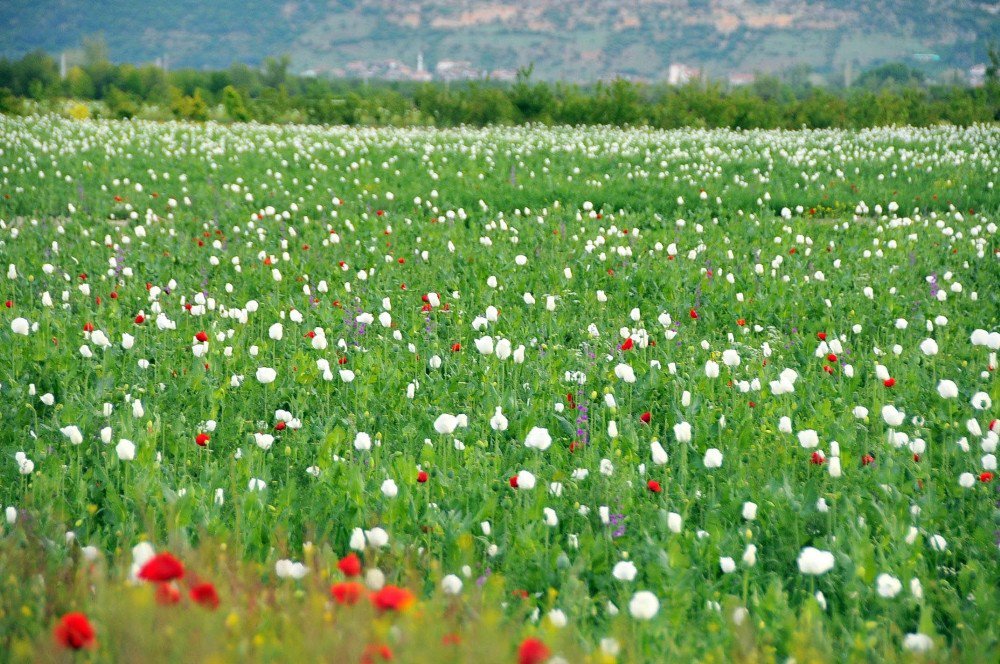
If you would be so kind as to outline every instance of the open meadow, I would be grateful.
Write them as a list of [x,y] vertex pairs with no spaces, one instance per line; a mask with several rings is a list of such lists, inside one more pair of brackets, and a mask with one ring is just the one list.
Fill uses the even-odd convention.
[[1000,191],[1000,128],[993,126],[782,131],[676,130],[525,126],[479,129],[357,128],[96,121],[0,116],[0,588],[0,661],[654,662],[999,661],[1000,515],[996,450],[1000,434]]

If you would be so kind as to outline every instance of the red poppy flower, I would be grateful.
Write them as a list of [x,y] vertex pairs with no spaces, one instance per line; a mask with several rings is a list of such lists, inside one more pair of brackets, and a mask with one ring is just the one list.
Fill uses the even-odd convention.
[[824,332],[818,332],[817,335],[818,339],[822,341],[825,341],[828,335]]
[[348,359],[346,356],[342,356],[338,358],[338,365],[345,365],[348,363]]
[[890,377],[890,378],[886,379],[883,383],[885,387],[889,388],[893,387],[896,383],[896,379]]
[[455,343],[451,348],[452,353],[453,352],[459,352],[461,349],[461,344],[459,343]]
[[304,337],[312,339],[315,338],[316,334],[314,330],[311,330],[306,333],[305,333]]
[[659,482],[655,480],[648,480],[647,486],[650,491],[654,493],[659,493],[663,490]]
[[93,332],[94,330],[94,326],[91,322],[87,322],[83,327],[84,332]]
[[913,454],[913,461],[915,462],[919,462],[921,458],[919,454]]
[[139,578],[147,581],[156,582],[166,582],[183,577],[184,573],[183,565],[172,554],[165,552],[156,555],[143,565],[138,574]]
[[518,650],[518,660],[519,664],[541,664],[550,657],[551,652],[547,646],[540,640],[536,638],[526,638],[521,644]]
[[65,648],[76,650],[84,648],[91,648],[96,644],[95,631],[86,616],[82,613],[75,612],[64,615],[54,629],[54,637],[58,644]]
[[518,479],[516,475],[515,476],[511,476],[509,479],[509,483],[512,488],[518,488]]
[[461,638],[459,634],[455,633],[445,634],[442,638],[442,645],[451,645],[456,646],[461,643]]
[[215,587],[211,582],[203,582],[192,587],[190,591],[190,596],[193,601],[209,609],[216,609],[220,603],[219,597]]
[[689,313],[690,318],[693,319],[698,319],[698,314],[695,309],[692,308]]
[[737,325],[741,327],[745,326],[746,322],[744,318],[740,318],[738,319],[737,320]]
[[208,341],[208,336],[206,332],[204,331],[199,331],[195,336],[195,337],[198,341],[203,343]]
[[634,346],[633,340],[630,336],[624,343],[619,346],[619,350],[625,351],[632,350]]
[[134,322],[138,325],[140,325],[144,323],[145,319],[145,317],[141,314],[140,314],[135,317]]
[[197,435],[195,439],[196,444],[203,447],[206,446],[210,439],[210,436],[207,434],[202,432]]
[[403,611],[415,602],[415,597],[409,590],[392,585],[386,585],[381,589],[373,593],[369,596],[371,602],[375,608],[381,611]]
[[361,562],[358,556],[352,552],[340,559],[337,565],[339,570],[347,577],[354,577],[360,575],[362,568]]
[[426,471],[420,470],[417,475],[417,483],[426,483],[429,477]]
[[832,367],[828,365],[824,365],[823,368],[824,371],[829,374],[833,374],[835,372],[834,371]]
[[979,480],[984,483],[991,482],[994,478],[994,473],[986,471],[979,476]]
[[110,298],[114,300],[118,299],[118,294],[116,291],[112,291],[109,296],[110,296]]
[[651,414],[648,410],[640,416],[640,420],[645,424],[649,424],[651,420]]
[[287,424],[283,421],[279,421],[275,424],[274,429],[278,431],[283,431],[287,426]]
[[356,582],[340,582],[332,585],[330,589],[331,596],[338,604],[345,605],[355,605],[361,597],[364,591],[364,587],[362,583]]
[[835,354],[831,353],[827,355],[827,361],[832,363],[837,361],[837,357]]
[[822,465],[825,461],[825,457],[821,453],[817,451],[812,453],[810,460],[811,463],[815,465]]
[[874,457],[870,454],[865,454],[862,458],[862,464],[865,466],[869,465],[875,461]]
[[156,594],[156,602],[162,605],[173,605],[179,603],[181,596],[179,589],[172,583],[162,583],[157,585]]
[[360,659],[360,664],[373,664],[378,661],[393,661],[393,654],[388,645],[381,645],[369,644],[364,650]]
[[13,302],[10,300],[6,300],[5,305],[8,309],[13,307]]

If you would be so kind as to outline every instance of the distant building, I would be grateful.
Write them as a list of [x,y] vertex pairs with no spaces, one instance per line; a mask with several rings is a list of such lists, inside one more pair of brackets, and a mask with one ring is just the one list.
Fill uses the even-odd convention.
[[701,73],[699,69],[678,63],[673,63],[669,66],[667,83],[671,85],[683,85],[699,78]]
[[352,78],[357,78],[365,80],[372,79],[391,81],[428,81],[432,79],[430,73],[419,69],[420,62],[418,57],[418,69],[414,69],[399,60],[391,59],[373,62],[363,61],[354,61],[347,64],[344,69],[346,76]]
[[731,73],[728,78],[729,85],[736,87],[749,85],[753,84],[756,78],[754,74],[742,73]]
[[475,80],[483,77],[483,72],[476,68],[468,61],[440,60],[435,67],[435,74],[436,78],[445,81]]
[[420,82],[428,82],[432,80],[432,76],[430,72],[426,70],[423,53],[422,51],[418,51],[417,62],[417,66],[416,70],[413,74],[412,80]]
[[987,68],[985,64],[981,63],[969,68],[967,73],[969,85],[973,87],[982,87],[985,85],[986,71]]
[[489,78],[494,81],[505,82],[514,82],[517,77],[517,71],[510,69],[494,69],[489,74]]

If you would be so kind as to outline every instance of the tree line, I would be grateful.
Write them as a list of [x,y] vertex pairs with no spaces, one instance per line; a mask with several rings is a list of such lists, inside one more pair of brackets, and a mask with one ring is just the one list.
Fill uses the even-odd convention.
[[805,77],[790,81],[770,75],[760,75],[749,85],[733,87],[709,80],[697,80],[681,86],[637,83],[621,79],[586,86],[533,80],[530,68],[522,69],[514,82],[473,81],[461,83],[368,82],[293,75],[288,57],[267,58],[260,68],[237,63],[224,70],[205,71],[186,68],[167,72],[155,65],[111,64],[102,42],[87,41],[81,62],[61,75],[58,61],[40,50],[16,60],[0,59],[0,112],[57,111],[77,117],[176,119],[202,121],[371,125],[416,125],[451,126],[525,123],[635,125],[658,127],[815,128],[854,128],[905,124],[921,126],[943,123],[962,125],[1000,120],[1000,53],[992,49],[984,86],[975,88],[959,85],[928,84],[919,71],[897,62],[865,71],[851,87],[811,85]]

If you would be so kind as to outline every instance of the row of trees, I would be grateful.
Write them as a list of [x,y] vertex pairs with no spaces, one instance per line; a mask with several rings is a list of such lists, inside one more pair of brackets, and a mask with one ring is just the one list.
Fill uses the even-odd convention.
[[502,124],[528,122],[582,124],[643,125],[667,128],[686,126],[755,128],[862,127],[892,124],[928,125],[944,122],[963,125],[1000,120],[1000,55],[992,51],[986,85],[980,88],[924,84],[918,73],[901,64],[886,65],[861,75],[860,84],[844,89],[788,83],[772,76],[761,76],[749,86],[730,88],[706,80],[677,87],[641,84],[620,80],[588,86],[532,81],[530,69],[521,71],[513,84],[482,81],[459,84],[387,82],[378,83],[295,76],[290,73],[288,57],[266,59],[261,69],[238,64],[218,71],[179,70],[168,72],[151,65],[111,64],[102,43],[93,40],[85,45],[83,62],[61,76],[57,62],[44,52],[33,52],[16,61],[0,59],[0,112],[17,112],[39,105],[63,109],[67,99],[91,102],[74,108],[84,115],[94,112],[116,118],[140,117],[232,121],[299,122],[358,125],[427,124],[440,126]]

